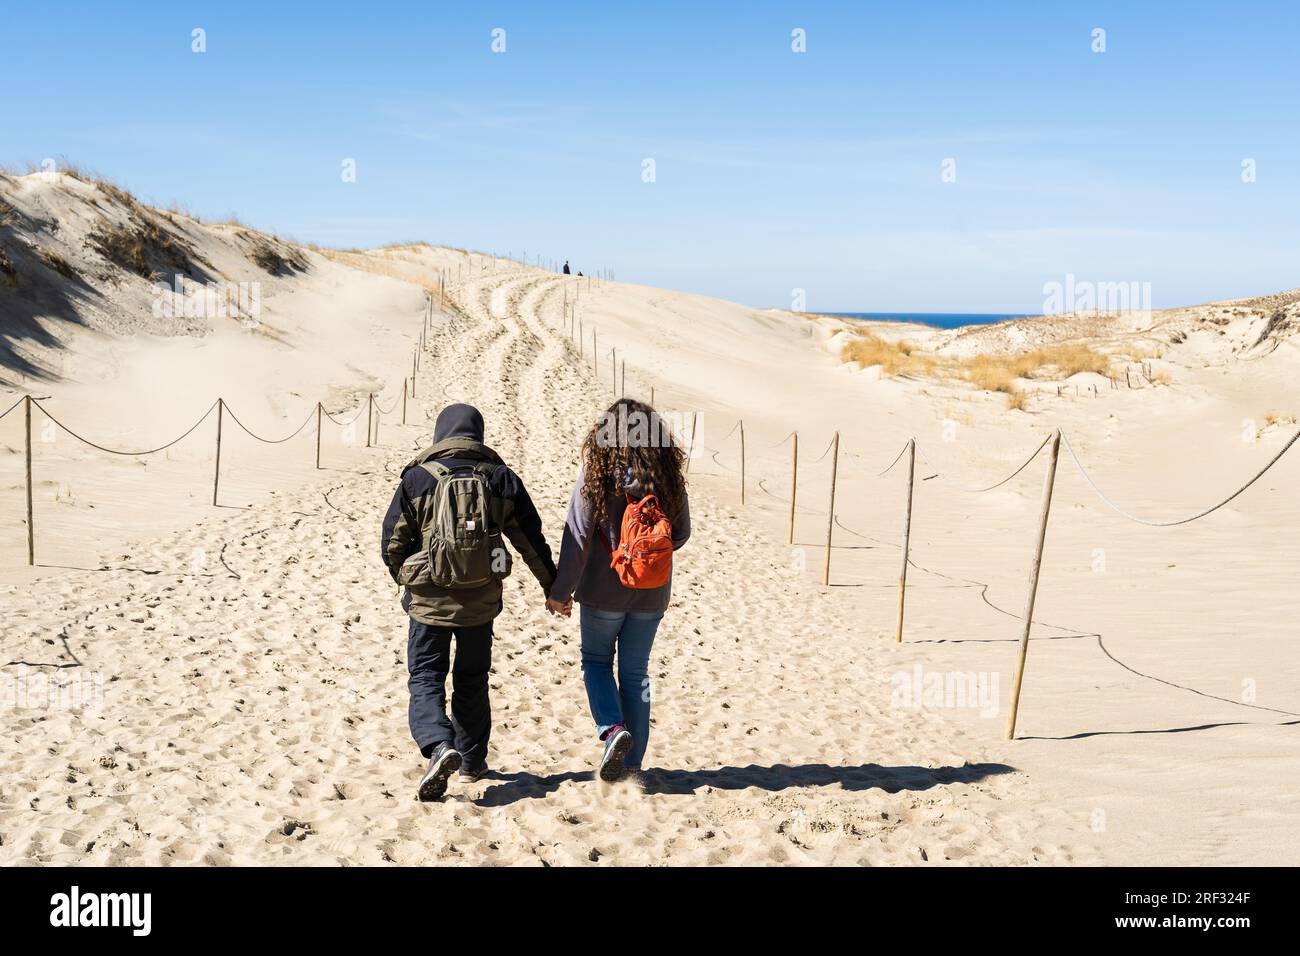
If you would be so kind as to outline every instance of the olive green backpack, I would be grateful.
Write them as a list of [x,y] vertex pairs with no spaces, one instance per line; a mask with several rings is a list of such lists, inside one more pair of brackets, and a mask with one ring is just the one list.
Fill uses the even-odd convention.
[[428,563],[429,583],[437,587],[449,589],[465,589],[476,588],[508,576],[511,566],[511,557],[503,542],[500,528],[494,525],[492,501],[489,479],[496,466],[489,464],[451,468],[437,461],[421,463],[437,480],[432,513],[423,530]]

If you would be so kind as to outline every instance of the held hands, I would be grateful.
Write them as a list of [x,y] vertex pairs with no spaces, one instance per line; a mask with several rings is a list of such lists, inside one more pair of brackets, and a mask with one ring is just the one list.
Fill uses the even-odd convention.
[[573,605],[573,599],[571,598],[566,602],[561,602],[548,598],[546,600],[546,608],[549,614],[562,616],[567,618],[571,616]]

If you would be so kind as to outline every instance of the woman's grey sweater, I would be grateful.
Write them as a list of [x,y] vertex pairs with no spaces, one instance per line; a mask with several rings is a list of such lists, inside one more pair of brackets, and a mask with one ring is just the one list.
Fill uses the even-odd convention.
[[[661,612],[667,609],[671,595],[671,579],[661,587],[652,589],[634,589],[623,586],[610,564],[612,551],[617,547],[619,531],[629,495],[637,500],[645,494],[638,483],[630,481],[624,492],[607,498],[609,525],[596,529],[593,508],[582,493],[585,477],[585,465],[580,471],[569,502],[556,576],[549,595],[553,600],[565,602],[572,596],[579,604],[606,611]],[[667,516],[671,522],[674,551],[681,548],[690,536],[689,502],[684,494],[677,514]]]

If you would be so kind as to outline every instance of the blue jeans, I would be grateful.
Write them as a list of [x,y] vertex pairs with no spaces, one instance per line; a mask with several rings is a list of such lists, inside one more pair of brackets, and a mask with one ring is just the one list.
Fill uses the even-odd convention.
[[[633,744],[624,765],[633,770],[640,768],[647,746],[649,734],[651,693],[648,672],[649,656],[663,612],[612,612],[595,609],[584,605],[580,609],[581,651],[584,682],[592,715],[602,738],[614,725],[623,724],[633,737]],[[618,659],[618,679],[616,683],[613,668],[616,651]]]

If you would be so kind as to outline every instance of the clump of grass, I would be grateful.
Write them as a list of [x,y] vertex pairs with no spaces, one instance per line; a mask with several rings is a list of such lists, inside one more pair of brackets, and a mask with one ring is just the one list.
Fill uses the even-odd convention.
[[301,249],[272,243],[262,238],[253,238],[249,258],[270,275],[284,275],[308,270],[308,263]]
[[5,249],[0,245],[0,287],[16,288],[18,284],[18,275]]
[[1111,367],[1111,358],[1086,345],[1075,343],[1054,346],[1011,355],[979,355],[956,364],[958,373],[979,388],[1009,393],[1015,388],[1015,380],[1039,377],[1043,370],[1055,370],[1057,377],[1064,378],[1083,372],[1108,375]]
[[1296,416],[1292,414],[1272,411],[1265,414],[1265,427],[1277,425],[1294,425],[1298,422]]
[[1015,380],[1021,376],[1021,372],[1006,357],[980,355],[966,361],[961,369],[964,377],[979,389],[1012,394],[1015,390]]
[[100,254],[119,267],[151,280],[167,273],[160,266],[190,274],[193,268],[193,251],[189,245],[164,228],[151,216],[140,208],[133,212],[128,225],[103,224],[89,235],[88,241]]
[[1007,410],[1026,410],[1028,403],[1028,393],[1022,389],[1014,388],[1008,393],[1007,406]]
[[1065,344],[1032,353],[1040,360],[1040,366],[1055,366],[1065,378],[1083,372],[1089,372],[1101,375],[1108,375],[1112,365],[1110,357],[1098,352],[1084,344]]
[[904,374],[914,374],[927,370],[932,364],[932,357],[918,352],[910,342],[890,342],[870,333],[858,334],[841,348],[840,359],[844,362],[857,362],[864,368],[874,366],[880,367],[882,375],[889,376]]
[[871,333],[862,333],[851,340],[841,349],[841,361],[857,361],[864,367],[879,366],[883,375],[928,374],[965,380],[980,389],[1013,395],[1018,391],[1017,380],[1041,377],[1044,371],[1053,371],[1057,377],[1065,378],[1085,371],[1107,376],[1111,369],[1111,358],[1082,343],[1062,344],[1009,355],[976,355],[966,359],[941,357],[923,352],[908,342],[889,342]]
[[56,251],[47,247],[39,250],[39,256],[42,262],[50,269],[69,279],[77,279],[77,273],[70,263],[60,254]]
[[95,181],[97,188],[108,196],[114,201],[134,211],[139,207],[139,203],[131,193],[106,180],[100,179]]

